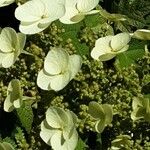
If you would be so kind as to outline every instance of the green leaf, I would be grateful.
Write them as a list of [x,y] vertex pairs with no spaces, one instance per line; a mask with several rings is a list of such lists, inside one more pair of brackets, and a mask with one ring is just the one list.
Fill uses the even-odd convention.
[[106,19],[104,19],[101,15],[97,14],[93,15],[90,15],[85,17],[84,21],[87,27],[94,27],[101,24],[106,23]]
[[[74,24],[63,24],[59,21],[56,21],[55,23],[58,28],[62,28],[65,29],[65,32],[74,31],[78,32],[80,29],[82,25],[83,27],[83,22],[82,21],[78,23]],[[62,33],[61,32],[61,34],[62,34]]]
[[130,45],[128,50],[124,52],[117,55],[116,59],[116,63],[117,67],[118,67],[122,69],[123,67],[127,67],[131,65],[131,64],[135,64],[136,60],[140,58],[142,58],[145,53],[145,48],[144,50],[146,42],[141,41],[143,42],[141,42],[137,40],[138,41],[134,41],[133,39],[133,43],[130,44],[132,45]]
[[82,56],[83,55],[87,55],[89,52],[89,48],[84,42],[83,44],[79,42],[77,35],[77,31],[67,31],[69,32],[62,33],[61,36],[63,39],[65,45],[65,41],[67,41],[69,39],[73,40],[72,41],[72,43],[76,49],[78,54]]
[[22,125],[29,134],[30,132],[32,127],[33,119],[33,112],[31,106],[31,104],[25,103],[23,104],[21,108],[17,109],[17,114],[19,118]]
[[88,147],[81,138],[79,138],[76,149],[74,150],[86,150],[87,146]]

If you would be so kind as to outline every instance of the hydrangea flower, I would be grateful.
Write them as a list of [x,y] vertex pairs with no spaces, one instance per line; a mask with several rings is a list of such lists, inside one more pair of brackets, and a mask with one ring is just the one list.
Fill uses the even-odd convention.
[[6,112],[10,112],[15,108],[20,108],[22,104],[22,99],[23,93],[21,89],[20,82],[19,80],[15,79],[11,80],[11,81],[8,86],[7,92],[7,96],[4,102],[4,109]]
[[129,47],[129,45],[128,44],[131,38],[130,34],[126,33],[120,33],[114,36],[108,36],[100,38],[97,41],[96,39],[95,47],[92,49],[91,53],[91,57],[94,59],[102,61],[106,61],[111,59],[113,58],[119,53],[126,51]]
[[0,66],[6,68],[8,68],[12,66],[15,62],[18,57],[21,53],[24,47],[26,39],[26,36],[24,34],[20,33],[16,33],[14,29],[7,27],[5,28],[3,28],[0,34]]
[[51,107],[47,110],[46,114],[46,118],[41,124],[41,129],[40,136],[43,140],[46,143],[51,146],[55,150],[74,150],[77,144],[78,139],[78,135],[75,126],[77,119],[74,113],[70,111],[64,111],[63,109],[56,107]]
[[15,150],[15,148],[13,148],[13,147],[10,143],[6,142],[0,142],[0,150]]
[[112,122],[113,117],[113,113],[111,105],[107,104],[103,104],[101,105],[96,102],[93,101],[89,103],[89,111],[88,111],[91,116],[96,120],[95,128],[96,132],[100,133],[103,132],[104,128]]
[[140,29],[136,30],[133,34],[130,34],[134,37],[132,38],[136,38],[142,40],[150,40],[150,30],[144,29]]
[[71,24],[79,22],[84,19],[85,15],[94,14],[100,11],[96,10],[91,10],[93,9],[98,5],[99,1],[100,0],[66,0],[65,7],[66,11],[64,16],[60,18],[60,21],[65,24]]
[[9,5],[13,3],[14,2],[16,1],[14,0],[0,0],[0,7],[8,6]]
[[133,100],[132,105],[133,110],[131,114],[131,119],[134,121],[141,119],[143,119],[148,122],[150,122],[150,99],[145,97],[143,98],[139,98],[135,97]]
[[64,0],[31,0],[21,5],[17,8],[16,7],[15,13],[15,17],[22,22],[21,23],[19,27],[19,28],[22,33],[29,34],[34,34],[42,31],[50,25],[51,23],[52,22],[62,17],[64,14],[65,13]]
[[49,51],[45,59],[44,63],[44,67],[38,74],[37,80],[37,84],[41,89],[46,90],[53,90],[58,91],[64,88],[75,76],[79,70],[80,70],[82,61],[80,56],[75,54],[70,56],[69,55],[64,49],[60,48],[53,48],[53,49]]
[[20,81],[18,79],[15,79],[11,80],[8,86],[7,91],[7,96],[4,102],[4,111],[9,112],[13,111],[16,108],[20,108],[24,102],[22,101],[29,100],[33,100],[33,98],[25,96],[23,96],[23,92],[21,88]]

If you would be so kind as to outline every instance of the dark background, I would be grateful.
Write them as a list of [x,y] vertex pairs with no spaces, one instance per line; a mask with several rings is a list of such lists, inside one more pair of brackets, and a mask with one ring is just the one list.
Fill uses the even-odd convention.
[[17,6],[14,2],[13,4],[9,5],[10,6],[0,7],[0,27],[2,28],[7,27],[11,27],[15,29],[17,32],[18,30],[19,22],[15,17],[14,15],[15,9]]

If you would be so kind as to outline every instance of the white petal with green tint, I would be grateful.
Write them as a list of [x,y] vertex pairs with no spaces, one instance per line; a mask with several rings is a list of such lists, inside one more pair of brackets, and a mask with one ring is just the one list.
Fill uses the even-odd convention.
[[0,50],[3,52],[7,52],[5,53],[12,52],[13,48],[14,49],[17,42],[17,35],[14,29],[7,27],[3,29],[2,30],[0,36],[0,42],[1,40],[0,45]]
[[96,132],[101,133],[102,133],[104,129],[106,124],[105,123],[105,119],[100,119],[100,120],[96,122],[95,127]]
[[80,12],[86,12],[90,11],[96,7],[98,5],[99,1],[100,0],[79,0],[77,4],[77,8],[79,11]]
[[45,13],[46,11],[45,15],[46,16],[44,17],[49,19],[49,23],[50,22],[54,21],[60,18],[64,15],[66,10],[65,9],[65,1],[61,0],[54,0],[48,1],[50,0],[45,0],[44,3],[46,7],[45,8]]
[[85,18],[85,14],[81,13],[79,13],[70,18],[71,21],[75,23],[77,23],[81,21]]
[[120,50],[129,43],[129,42],[131,38],[130,34],[128,33],[120,33],[114,36],[113,37],[111,41],[110,45],[112,49],[112,51],[116,52]]
[[6,57],[3,59],[2,63],[2,67],[7,68],[11,67],[14,63],[15,59],[14,53],[8,53]]
[[41,1],[43,0],[32,0],[30,1],[29,1],[25,3],[24,4],[17,7],[15,11],[15,16],[17,19],[22,21],[23,22],[31,22],[38,21],[40,20],[42,15],[43,15],[43,13],[45,10],[45,6],[43,2]]
[[2,67],[2,63],[3,59],[7,56],[7,54],[0,51],[0,67]]
[[[92,50],[91,53],[91,57],[97,60],[99,60],[99,59],[99,57],[102,62],[103,61],[108,60],[110,56],[109,55],[107,59],[107,55],[107,54],[112,53],[111,50],[112,50],[109,45],[110,45],[110,42],[113,36],[105,36],[107,37],[98,38],[100,39],[96,40],[95,46]],[[102,55],[105,55],[106,53],[106,56],[103,58],[100,58]]]
[[41,129],[40,136],[45,143],[49,145],[50,145],[50,141],[51,137],[55,134],[56,130],[55,129],[50,127],[46,121],[45,119],[41,124]]
[[136,108],[131,114],[131,119],[134,121],[144,118],[145,110],[142,108]]
[[66,112],[62,109],[56,107],[53,107],[49,108],[46,112],[46,120],[49,125],[50,126],[54,128],[58,128],[62,129],[65,124],[65,121],[69,120],[68,119]]
[[0,0],[0,7],[8,6],[9,5],[15,2],[15,0]]
[[81,56],[77,55],[73,54],[75,55],[71,55],[69,59],[69,65],[70,63],[69,69],[71,73],[71,79],[73,79],[77,73],[78,73],[80,69],[82,64],[82,60]]
[[64,150],[74,150],[77,144],[78,140],[78,134],[75,128],[74,128],[72,132],[71,130],[72,133],[70,138],[69,136],[69,138],[65,140],[63,147]]
[[103,104],[102,107],[105,113],[105,124],[107,124],[107,125],[111,123],[113,119],[113,113],[112,106],[108,104]]
[[140,29],[136,30],[133,34],[133,38],[136,38],[142,40],[150,40],[150,30],[143,29]]
[[[25,45],[26,41],[26,35],[21,33],[19,33],[17,34],[18,38],[18,46],[19,44],[18,49],[19,50],[21,50],[18,52],[22,53],[21,52],[23,49]],[[18,53],[18,54],[19,54],[19,53]]]
[[30,23],[29,25],[29,23],[21,22],[20,27],[19,25],[19,29],[22,33],[27,34],[34,34],[40,32],[44,30],[43,28],[39,28],[38,26],[39,22]]
[[50,82],[52,78],[52,76],[50,76],[47,74],[46,73],[43,69],[38,73],[37,79],[37,83],[38,87],[39,87],[44,90],[50,90],[51,89],[50,86]]
[[22,104],[22,101],[19,99],[15,100],[14,100],[13,104],[15,108],[20,108]]
[[61,74],[56,75],[53,77],[52,78],[50,82],[50,88],[56,91],[62,90],[70,81],[71,79],[71,73],[70,72],[66,72]]
[[44,67],[45,71],[52,75],[54,75],[62,73],[68,66],[69,56],[67,52],[60,48],[53,48],[53,49],[49,51],[45,59],[44,63]]
[[103,118],[104,118],[104,116],[105,114],[103,109],[101,105],[100,105],[96,102],[93,101],[89,103],[89,108],[88,112],[92,117],[96,119]]
[[66,7],[66,11],[64,16],[63,16],[59,19],[60,21],[61,22],[65,24],[73,24],[79,21],[79,20],[74,19],[76,20],[73,19],[72,21],[72,18],[77,15],[78,15],[78,10],[74,7]]
[[[55,150],[64,150],[62,147],[63,147],[63,144],[64,144],[63,142],[65,141],[61,139],[62,138],[62,132],[59,130],[56,131],[55,134],[51,137],[50,142],[53,149]],[[63,141],[63,142],[62,141]],[[61,144],[62,143],[62,144]]]
[[4,111],[9,112],[11,112],[14,108],[13,103],[11,99],[11,97],[12,96],[8,95],[5,100],[4,103]]
[[133,110],[139,108],[137,107],[142,107],[143,106],[142,103],[142,98],[140,98],[134,97],[132,102],[132,106]]
[[74,150],[77,144],[78,139],[78,135],[75,129],[71,137],[69,138],[71,139],[64,140],[60,138],[62,138],[62,134],[59,132],[55,132],[57,133],[53,135],[51,139],[51,145],[54,150]]

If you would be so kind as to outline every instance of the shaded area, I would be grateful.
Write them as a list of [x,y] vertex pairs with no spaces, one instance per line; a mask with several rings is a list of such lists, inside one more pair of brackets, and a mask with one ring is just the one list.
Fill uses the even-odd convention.
[[10,6],[0,7],[0,27],[2,28],[7,27],[11,27],[15,29],[17,31],[19,31],[18,26],[19,28],[19,21],[15,18],[14,13],[17,6],[14,2],[13,4],[9,5]]

